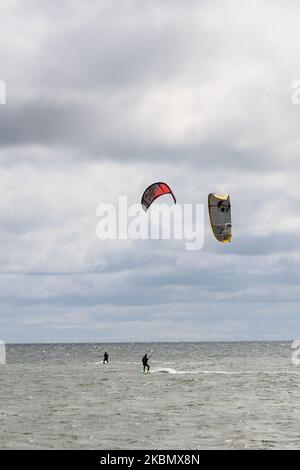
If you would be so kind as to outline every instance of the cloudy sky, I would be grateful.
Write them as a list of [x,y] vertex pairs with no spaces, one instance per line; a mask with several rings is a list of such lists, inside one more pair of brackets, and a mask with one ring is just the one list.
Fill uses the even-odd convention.
[[[150,0],[95,0],[54,2],[50,0],[2,0],[0,6],[0,77],[7,85],[7,104],[0,107],[0,338],[9,342],[95,341],[300,339],[300,184],[300,106],[291,103],[292,83],[300,77],[299,54],[299,28],[300,6],[299,1],[255,0],[246,3],[239,0]],[[232,245],[219,245],[212,236],[205,213],[205,246],[200,252],[185,251],[183,241],[151,240],[100,240],[96,237],[97,207],[102,203],[116,203],[118,195],[127,195],[130,203],[138,202],[145,187],[156,180],[169,182],[180,203],[206,203],[208,192],[229,192],[232,199],[234,239]]]

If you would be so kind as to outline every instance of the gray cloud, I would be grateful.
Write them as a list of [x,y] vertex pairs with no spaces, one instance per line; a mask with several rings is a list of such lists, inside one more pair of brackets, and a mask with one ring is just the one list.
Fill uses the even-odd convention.
[[[292,0],[288,7],[281,1],[252,2],[245,6],[236,0],[191,2],[188,9],[183,1],[65,2],[61,6],[49,1],[28,0],[25,4],[4,2],[0,8],[3,24],[0,35],[3,46],[1,79],[7,83],[7,105],[0,107],[0,295],[2,306],[0,318],[0,337],[9,341],[183,340],[261,339],[292,338],[299,333],[299,266],[300,262],[298,209],[300,194],[298,178],[300,145],[298,124],[300,108],[290,103],[291,82],[299,77],[295,46],[298,30],[299,4]],[[230,192],[232,199],[234,234],[232,246],[219,246],[212,236],[206,211],[204,250],[195,253],[185,252],[183,243],[150,240],[142,242],[100,241],[96,238],[96,208],[102,202],[115,204],[119,195],[127,195],[130,203],[139,202],[143,189],[154,180],[166,180],[173,188],[180,203],[205,203],[209,192]]]

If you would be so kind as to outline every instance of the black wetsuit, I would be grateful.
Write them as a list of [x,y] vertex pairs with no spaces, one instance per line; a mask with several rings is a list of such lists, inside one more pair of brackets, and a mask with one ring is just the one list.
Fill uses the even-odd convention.
[[103,363],[106,363],[104,362],[108,363],[108,353],[105,352],[104,355]]
[[142,358],[143,368],[144,373],[147,366],[147,371],[149,371],[150,367],[148,363],[148,359],[149,359],[147,355],[147,354]]

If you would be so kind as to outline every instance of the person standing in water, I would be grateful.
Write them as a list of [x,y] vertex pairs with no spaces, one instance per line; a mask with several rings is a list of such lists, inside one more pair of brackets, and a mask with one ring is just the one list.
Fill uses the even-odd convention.
[[109,356],[107,352],[104,353],[103,364],[107,363],[108,365],[108,358]]
[[147,367],[147,371],[148,373],[150,369],[150,367],[148,363],[149,358],[148,357],[146,353],[142,359],[143,367],[143,372],[145,372],[146,370]]

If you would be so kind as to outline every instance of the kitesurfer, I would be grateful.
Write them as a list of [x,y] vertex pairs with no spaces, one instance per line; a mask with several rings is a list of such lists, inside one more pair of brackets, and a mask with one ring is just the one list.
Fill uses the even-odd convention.
[[145,373],[147,367],[147,372],[149,372],[150,368],[149,364],[148,363],[149,358],[148,357],[146,353],[142,359],[143,366],[143,370]]
[[107,352],[104,353],[103,364],[108,363],[108,358],[109,356]]

